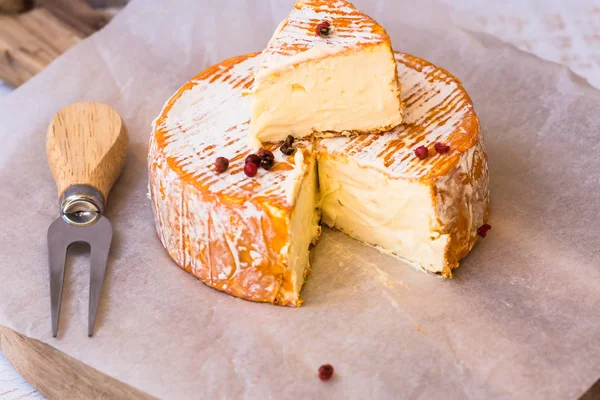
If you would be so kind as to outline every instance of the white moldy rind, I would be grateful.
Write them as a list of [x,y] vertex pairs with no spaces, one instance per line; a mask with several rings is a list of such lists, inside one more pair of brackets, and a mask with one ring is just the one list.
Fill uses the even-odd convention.
[[[158,235],[163,245],[176,263],[208,285],[243,298],[260,301],[278,302],[287,305],[299,305],[299,291],[304,280],[296,282],[300,287],[284,290],[277,268],[286,266],[288,262],[287,246],[280,249],[272,245],[276,237],[285,240],[278,231],[267,225],[275,222],[289,225],[290,212],[285,208],[249,200],[232,207],[226,199],[200,189],[194,183],[184,179],[170,167],[165,157],[157,150],[156,143],[152,138],[150,151],[151,157],[150,190]],[[271,268],[277,272],[271,274]],[[309,243],[316,238],[309,238]]]
[[[177,160],[183,171],[195,178],[201,178],[211,171],[216,157],[221,156],[231,160],[243,154],[253,152],[245,140],[239,140],[246,137],[249,130],[250,98],[241,95],[243,88],[232,88],[232,83],[248,79],[256,65],[256,58],[249,58],[233,66],[227,73],[227,81],[220,79],[210,82],[206,80],[193,81],[194,85],[191,89],[185,91],[169,111],[165,120],[158,128],[169,132],[166,146],[163,150],[167,156]],[[258,178],[248,178],[240,167],[236,172],[232,172],[234,165],[230,163],[230,168],[228,174],[217,174],[213,172],[206,189],[214,193],[221,193],[230,190],[238,190],[250,181],[259,183],[259,190],[253,190],[252,196],[261,196],[267,193],[272,197],[283,195],[286,201],[289,206],[293,200],[290,194],[294,192],[294,187],[300,183],[296,181],[301,172],[287,171],[283,172],[259,170]],[[289,163],[289,159],[278,151],[273,151],[276,163]],[[243,166],[243,159],[239,159],[238,165]]]
[[[393,177],[419,179],[435,170],[438,164],[430,162],[415,162],[413,155],[414,149],[422,145],[428,146],[436,142],[446,143],[452,136],[456,136],[458,127],[469,115],[474,113],[472,104],[456,80],[446,72],[429,64],[418,70],[407,67],[404,63],[408,62],[411,56],[396,52],[399,79],[403,87],[402,100],[406,106],[403,124],[390,131],[379,135],[372,135],[367,139],[360,136],[341,136],[321,139],[320,146],[332,154],[343,154],[351,153],[356,162],[362,165],[377,168]],[[414,127],[419,127],[420,140],[415,142],[415,134],[410,134]],[[432,118],[432,110],[440,110],[436,118]],[[391,159],[388,165],[384,164],[388,153]],[[395,146],[390,148],[390,142],[400,142]],[[423,78],[427,75],[431,75],[429,80]]]
[[482,137],[479,133],[477,144],[462,154],[457,164],[446,174],[434,179],[434,193],[436,201],[436,212],[440,231],[451,235],[452,239],[447,251],[445,275],[451,276],[451,270],[458,266],[458,261],[470,251],[478,240],[478,228],[487,221],[490,203],[489,190],[489,173],[486,153]]
[[[289,15],[277,28],[261,57],[261,64],[257,77],[275,73],[286,69],[300,62],[313,60],[337,54],[348,50],[360,48],[362,46],[381,42],[384,37],[373,29],[377,23],[361,13],[348,2],[342,0],[325,4],[316,4],[320,2],[308,0],[298,2]],[[333,24],[332,34],[326,39],[315,41],[313,32],[317,24],[323,21],[327,21]],[[349,27],[336,26],[335,22],[341,18],[351,21]]]

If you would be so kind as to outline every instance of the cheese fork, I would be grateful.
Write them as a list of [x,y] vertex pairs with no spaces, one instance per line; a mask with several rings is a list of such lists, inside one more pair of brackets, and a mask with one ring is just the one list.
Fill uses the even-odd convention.
[[108,195],[114,183],[121,173],[125,164],[127,149],[127,130],[119,114],[109,106],[99,103],[77,103],[68,106],[57,113],[49,125],[46,141],[46,154],[48,163],[58,189],[58,197],[61,216],[52,223],[48,230],[48,241],[52,330],[53,337],[57,337],[67,252],[70,245],[80,242],[89,243],[90,249],[91,270],[90,275],[88,326],[88,336],[92,336],[113,233],[111,223],[103,214]]

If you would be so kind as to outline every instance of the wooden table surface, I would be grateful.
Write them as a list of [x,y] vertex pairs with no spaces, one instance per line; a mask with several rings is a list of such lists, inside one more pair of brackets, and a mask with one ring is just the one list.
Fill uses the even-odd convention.
[[[480,0],[441,0],[448,3],[455,11],[452,16],[453,23],[465,29],[487,33],[514,45],[524,51],[529,52],[547,60],[565,65],[579,75],[587,79],[594,86],[600,90],[600,1],[596,0],[567,1],[515,0],[511,2],[492,2]],[[34,400],[45,399],[20,376],[0,353],[0,400],[13,400],[20,399]],[[11,89],[0,82],[0,96],[7,95]]]

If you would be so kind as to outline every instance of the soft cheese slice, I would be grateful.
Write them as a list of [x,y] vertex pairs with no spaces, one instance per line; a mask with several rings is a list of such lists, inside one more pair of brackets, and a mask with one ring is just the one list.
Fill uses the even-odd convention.
[[[226,61],[203,72],[179,90],[167,103],[155,123],[149,151],[149,187],[154,210],[158,236],[170,255],[178,265],[210,286],[235,296],[255,301],[297,306],[301,303],[299,294],[309,269],[309,247],[319,237],[320,231],[317,203],[317,177],[314,144],[308,141],[295,143],[296,151],[292,157],[284,156],[275,145],[269,147],[275,155],[275,165],[269,172],[261,168],[255,177],[247,177],[243,171],[245,158],[252,152],[247,143],[250,99],[242,94],[251,83],[250,70],[254,63],[253,57],[244,56]],[[214,170],[214,160],[221,155],[231,161],[228,170],[220,174]]]
[[[287,18],[279,26],[261,56],[260,67],[256,72],[252,99],[250,140],[253,147],[259,147],[260,143],[284,140],[288,136],[303,137],[316,133],[374,133],[386,131],[400,124],[402,119],[401,87],[397,78],[396,65],[389,37],[385,30],[375,21],[357,9],[348,1],[299,0]],[[332,33],[326,37],[318,36],[315,27],[324,20],[331,24]]]

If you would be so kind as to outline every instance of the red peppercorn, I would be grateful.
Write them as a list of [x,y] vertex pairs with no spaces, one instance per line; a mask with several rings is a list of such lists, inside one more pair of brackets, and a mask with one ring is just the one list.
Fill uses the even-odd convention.
[[324,365],[323,365],[319,368],[318,373],[319,378],[323,381],[329,380],[332,376],[334,371],[334,369],[330,364],[326,364]]
[[245,160],[245,164],[252,163],[256,165],[257,167],[260,166],[261,160],[261,159],[258,155],[254,154],[249,154]]
[[244,173],[249,177],[253,177],[257,174],[258,168],[254,163],[248,162],[244,167]]
[[427,147],[423,146],[420,146],[414,150],[415,155],[420,159],[424,159],[428,157],[428,151]]
[[485,224],[480,227],[479,227],[477,232],[479,236],[485,238],[488,231],[492,229],[491,225],[487,224]]
[[328,36],[331,32],[331,26],[330,22],[326,21],[324,21],[319,23],[316,27],[315,31],[317,36],[321,36],[324,37]]
[[227,158],[223,157],[218,157],[215,161],[215,168],[218,173],[221,173],[227,170],[229,165],[229,161]]
[[440,142],[436,142],[438,143],[435,143],[434,147],[437,153],[442,154],[448,153],[450,149],[450,146]]

